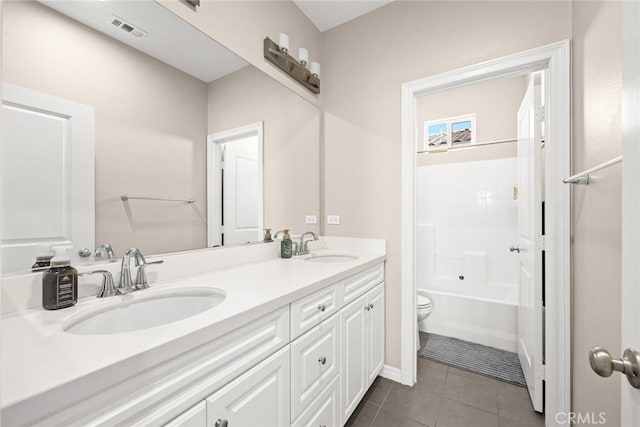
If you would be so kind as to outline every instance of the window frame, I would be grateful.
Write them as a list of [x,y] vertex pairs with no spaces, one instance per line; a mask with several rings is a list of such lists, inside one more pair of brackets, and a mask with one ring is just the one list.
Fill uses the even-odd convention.
[[[470,113],[451,117],[426,121],[424,123],[424,134],[423,147],[424,151],[445,151],[451,148],[472,146],[476,144],[476,113]],[[471,140],[468,142],[454,144],[452,140],[453,126],[456,123],[464,122],[466,121],[470,121]],[[447,139],[446,144],[442,144],[435,146],[429,146],[429,127],[437,124],[446,124],[447,130]]]

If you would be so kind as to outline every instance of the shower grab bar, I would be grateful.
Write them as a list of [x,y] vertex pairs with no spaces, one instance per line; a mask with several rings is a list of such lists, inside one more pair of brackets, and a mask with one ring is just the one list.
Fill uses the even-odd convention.
[[162,201],[173,202],[185,202],[190,204],[195,203],[194,199],[182,199],[162,198],[156,197],[134,196],[129,196],[125,194],[126,195],[121,195],[121,200],[123,201],[127,201],[131,199],[144,200]]
[[590,181],[590,175],[593,173],[611,166],[622,162],[624,156],[619,156],[615,158],[595,166],[591,168],[579,173],[569,177],[562,179],[563,183],[575,184],[584,185],[588,185]]

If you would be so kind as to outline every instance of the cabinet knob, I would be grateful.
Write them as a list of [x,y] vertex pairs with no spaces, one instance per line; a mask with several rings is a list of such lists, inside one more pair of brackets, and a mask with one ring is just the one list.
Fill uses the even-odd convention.
[[371,310],[371,306],[370,305],[366,305],[364,308],[364,310],[369,311]]
[[326,309],[325,305],[323,304],[319,304],[317,308],[320,312],[324,312]]
[[226,420],[219,419],[215,422],[214,426],[217,427],[227,427],[228,425],[228,421]]
[[370,309],[373,309],[374,308],[374,304],[372,303],[368,305]]
[[318,359],[319,364],[325,365],[327,360],[326,357],[322,356]]

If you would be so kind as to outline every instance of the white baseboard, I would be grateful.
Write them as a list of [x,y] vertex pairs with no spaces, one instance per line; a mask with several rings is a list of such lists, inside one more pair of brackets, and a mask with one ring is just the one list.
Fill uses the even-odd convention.
[[391,380],[395,382],[401,383],[401,370],[398,368],[390,366],[385,364],[382,369],[379,375],[387,379]]

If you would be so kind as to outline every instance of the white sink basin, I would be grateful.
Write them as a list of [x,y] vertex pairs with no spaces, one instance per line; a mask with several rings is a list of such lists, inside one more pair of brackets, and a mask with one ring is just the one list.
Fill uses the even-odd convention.
[[223,301],[226,296],[223,291],[212,288],[178,288],[151,292],[144,294],[132,294],[114,297],[122,300],[73,316],[63,324],[63,329],[68,333],[84,335],[99,335],[123,333],[155,327],[185,319],[204,312],[211,309]]
[[312,253],[308,255],[304,258],[305,261],[323,263],[347,262],[357,260],[358,256],[350,254],[342,253]]

